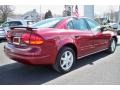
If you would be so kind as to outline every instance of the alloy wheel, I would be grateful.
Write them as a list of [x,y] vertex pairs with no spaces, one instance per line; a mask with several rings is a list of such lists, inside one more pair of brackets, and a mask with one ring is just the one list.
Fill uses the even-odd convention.
[[112,40],[111,46],[111,50],[113,53],[116,47],[116,43],[115,40]]
[[60,63],[61,68],[64,70],[69,70],[71,67],[73,63],[73,58],[74,60],[72,52],[68,51],[66,51],[62,54],[61,58]]

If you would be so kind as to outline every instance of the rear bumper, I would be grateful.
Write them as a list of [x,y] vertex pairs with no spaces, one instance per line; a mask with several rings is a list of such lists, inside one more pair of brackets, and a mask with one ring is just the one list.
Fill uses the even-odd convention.
[[[4,51],[7,56],[11,59],[17,61],[21,63],[34,65],[45,64],[54,64],[54,59],[50,57],[52,56],[48,54],[47,55],[43,55],[41,54],[37,55],[33,54],[35,52],[32,52],[32,54],[29,54],[25,52],[21,52],[24,54],[20,54],[16,53],[18,51],[14,51],[13,48],[8,45],[4,46]],[[42,54],[42,51],[41,52]]]

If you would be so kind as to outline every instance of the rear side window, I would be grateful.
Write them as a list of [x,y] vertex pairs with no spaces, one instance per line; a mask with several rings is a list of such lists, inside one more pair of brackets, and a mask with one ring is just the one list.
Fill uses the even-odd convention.
[[72,29],[81,30],[88,30],[88,27],[85,21],[83,20],[85,19],[81,19],[77,20],[79,19],[75,19],[69,22],[68,23],[67,27],[68,25],[68,29]]
[[80,22],[77,20],[73,20],[73,25],[74,29],[81,30]]
[[67,28],[70,29],[74,29],[72,21],[69,21],[67,25]]
[[80,19],[78,20],[80,24],[80,30],[88,30],[87,24],[86,23],[84,19]]

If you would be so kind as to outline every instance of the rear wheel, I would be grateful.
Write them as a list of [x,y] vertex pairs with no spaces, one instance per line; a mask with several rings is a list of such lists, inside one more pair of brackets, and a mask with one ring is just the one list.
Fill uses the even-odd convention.
[[114,53],[114,52],[116,48],[116,42],[114,38],[112,38],[110,42],[109,48],[108,48],[107,52],[110,53]]
[[57,72],[62,73],[66,73],[70,71],[73,66],[74,63],[76,58],[75,59],[75,54],[74,50],[68,47],[63,47],[59,52],[57,56],[56,62],[53,66],[53,67]]

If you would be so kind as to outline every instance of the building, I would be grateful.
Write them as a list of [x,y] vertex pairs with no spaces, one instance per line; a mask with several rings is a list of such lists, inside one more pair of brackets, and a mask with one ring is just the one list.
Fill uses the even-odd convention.
[[84,5],[84,16],[90,18],[94,19],[94,5]]
[[37,9],[34,9],[31,11],[26,12],[24,15],[23,14],[21,18],[23,19],[36,21],[40,19],[40,17],[37,11],[35,10]]

